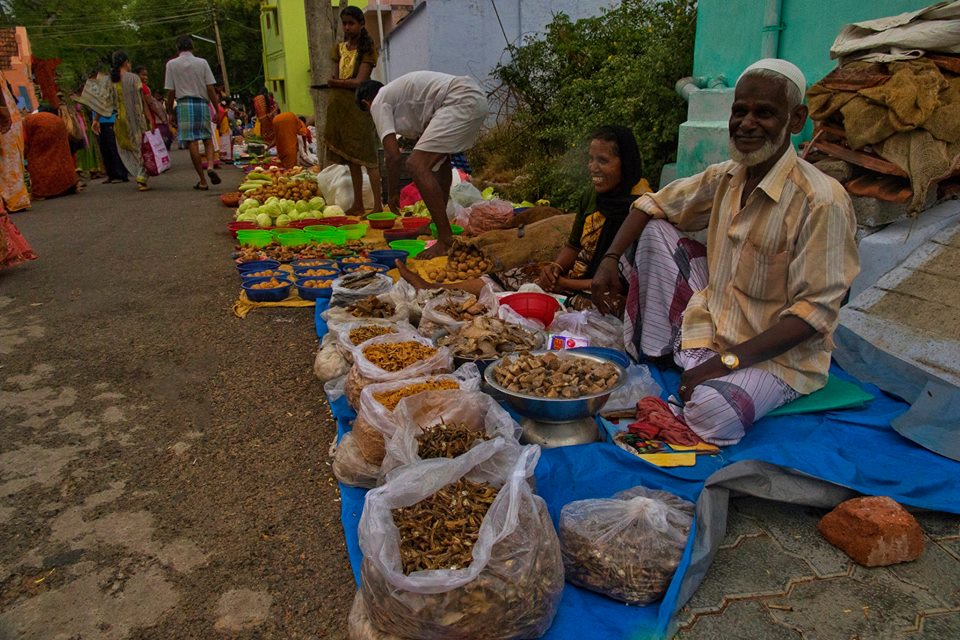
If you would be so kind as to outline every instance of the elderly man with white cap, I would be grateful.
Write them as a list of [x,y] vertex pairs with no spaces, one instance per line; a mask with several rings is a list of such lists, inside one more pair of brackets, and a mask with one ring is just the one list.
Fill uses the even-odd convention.
[[[687,429],[706,442],[718,445],[736,444],[756,420],[784,403],[821,388],[826,382],[840,305],[859,268],[852,203],[841,185],[796,155],[789,134],[800,132],[806,119],[804,75],[795,65],[780,59],[763,59],[747,68],[737,81],[729,123],[730,161],[712,165],[700,174],[678,180],[637,200],[594,277],[592,293],[600,310],[609,311],[622,273],[628,283],[624,339],[635,358],[641,353],[654,360],[667,356],[683,370],[677,394],[683,406],[644,402],[643,407],[658,414],[651,422],[674,421],[673,428]],[[707,229],[706,247],[679,233]]]

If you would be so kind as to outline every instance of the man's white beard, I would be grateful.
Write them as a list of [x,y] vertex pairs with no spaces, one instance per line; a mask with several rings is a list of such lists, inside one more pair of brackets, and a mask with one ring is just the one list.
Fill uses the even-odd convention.
[[728,141],[728,146],[730,157],[737,162],[749,167],[755,166],[765,162],[773,157],[777,152],[789,134],[788,126],[784,126],[780,135],[776,141],[772,142],[768,140],[757,150],[747,153],[742,152],[736,147],[732,136]]

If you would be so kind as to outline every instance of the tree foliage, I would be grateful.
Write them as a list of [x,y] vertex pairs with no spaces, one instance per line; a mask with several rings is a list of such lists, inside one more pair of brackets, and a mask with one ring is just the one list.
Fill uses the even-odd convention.
[[[62,89],[68,92],[81,85],[87,72],[99,64],[105,64],[115,50],[125,50],[135,66],[144,65],[148,70],[153,91],[162,90],[164,67],[167,60],[176,55],[176,38],[191,33],[214,41],[213,14],[217,15],[232,92],[250,96],[262,86],[262,52],[258,0],[0,0],[0,26],[26,25],[34,55],[40,58],[59,58],[58,81]],[[223,81],[214,45],[195,38],[195,53],[208,59],[218,81]]]
[[696,0],[627,0],[595,17],[572,21],[564,14],[556,15],[542,38],[530,37],[509,51],[511,60],[498,66],[493,74],[502,85],[501,98],[513,107],[511,115],[480,145],[477,163],[492,162],[523,170],[517,188],[527,197],[539,195],[569,206],[584,184],[585,138],[592,129],[604,124],[622,124],[632,128],[637,138],[645,178],[656,184],[662,165],[675,159],[678,127],[685,119],[686,103],[673,91],[677,80],[692,73]]

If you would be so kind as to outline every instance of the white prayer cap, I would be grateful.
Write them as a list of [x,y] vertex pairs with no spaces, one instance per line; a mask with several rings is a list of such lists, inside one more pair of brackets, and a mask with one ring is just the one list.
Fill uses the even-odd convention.
[[796,85],[800,92],[801,97],[805,95],[806,83],[803,73],[797,66],[792,63],[782,59],[776,58],[766,58],[757,61],[747,67],[737,80],[737,84],[746,75],[753,70],[764,69],[772,71],[784,77],[789,81]]

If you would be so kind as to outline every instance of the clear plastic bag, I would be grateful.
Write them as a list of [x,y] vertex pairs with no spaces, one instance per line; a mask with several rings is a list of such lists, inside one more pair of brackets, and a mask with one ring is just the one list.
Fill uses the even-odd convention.
[[374,274],[364,286],[354,289],[342,285],[362,276],[366,272],[354,272],[359,275],[348,274],[333,281],[330,305],[331,309],[352,304],[370,296],[378,296],[389,293],[393,287],[393,281],[390,276],[383,274]]
[[362,455],[353,434],[346,432],[342,437],[335,451],[332,467],[333,472],[338,481],[346,485],[367,488],[372,488],[376,486],[379,476],[380,466],[367,461]]
[[[448,349],[441,347],[434,347],[430,340],[416,335],[395,334],[380,336],[367,341],[361,345],[354,347],[352,351],[354,366],[360,375],[372,382],[383,382],[420,376],[432,373],[449,373],[452,369],[452,357]],[[412,363],[397,371],[387,371],[370,361],[364,354],[366,350],[374,346],[402,342],[414,342],[436,349],[432,355]]]
[[344,358],[349,362],[353,362],[352,350],[359,345],[352,342],[350,334],[353,330],[361,327],[373,325],[393,329],[393,333],[381,335],[416,335],[416,329],[406,321],[399,321],[379,319],[354,319],[354,321],[335,324],[336,343],[344,354]]
[[315,359],[313,370],[316,376],[321,382],[326,383],[336,378],[341,377],[347,374],[350,368],[350,363],[345,359],[344,354],[334,339],[332,335],[328,333],[322,340]]
[[355,596],[351,610],[348,617],[347,640],[408,640],[397,636],[377,629],[373,624],[369,617],[361,592],[358,590]]
[[639,400],[648,396],[659,397],[662,392],[662,388],[652,376],[647,365],[633,364],[627,368],[627,382],[613,393],[603,407],[605,411],[624,410],[635,408]]
[[440,308],[451,303],[460,305],[476,297],[477,303],[487,308],[483,315],[496,316],[499,306],[496,295],[490,287],[484,287],[478,297],[465,292],[451,291],[431,299],[424,304],[419,329],[420,334],[434,340],[442,334],[456,333],[458,329],[465,325],[466,321],[456,319],[441,311]]
[[469,207],[474,204],[483,201],[483,197],[481,191],[470,182],[462,182],[450,188],[450,200],[456,203],[462,207]]
[[518,447],[522,428],[499,403],[485,393],[457,390],[424,392],[401,400],[394,413],[397,427],[393,435],[385,444],[385,453],[380,470],[384,475],[396,467],[420,461],[418,437],[424,429],[441,423],[449,425],[463,424],[472,430],[483,433],[490,439],[501,437],[509,444],[514,444]]
[[623,321],[613,316],[604,315],[593,309],[579,311],[570,311],[556,314],[549,331],[554,334],[571,335],[589,339],[589,346],[612,348],[620,351],[624,351]]
[[[563,569],[558,540],[543,499],[533,493],[526,479],[532,475],[540,454],[538,447],[523,447],[514,462],[496,454],[507,445],[502,438],[480,444],[456,459],[431,459],[396,469],[382,486],[368,493],[359,528],[359,543],[364,555],[361,567],[361,589],[368,614],[375,628],[386,629],[403,637],[433,640],[536,638],[544,634],[552,622],[563,588]],[[500,488],[497,495],[483,519],[468,567],[403,573],[398,530],[391,509],[413,505],[462,478]]]
[[418,377],[410,379],[369,385],[364,388],[360,395],[358,414],[358,420],[362,417],[364,421],[379,433],[382,439],[392,438],[399,423],[395,414],[396,406],[387,407],[375,398],[380,394],[388,394],[410,387],[434,381],[444,381],[456,384],[461,391],[475,392],[479,390],[481,379],[480,371],[474,363],[467,363],[451,374]]
[[567,581],[630,604],[647,604],[661,598],[666,591],[683,554],[693,519],[693,504],[667,492],[653,490],[640,486],[616,494],[613,498],[575,501],[563,506],[560,518],[560,536]]
[[388,293],[375,296],[380,300],[394,305],[394,313],[390,316],[386,318],[359,318],[355,316],[344,307],[332,307],[323,312],[322,316],[328,326],[328,332],[336,334],[339,332],[339,326],[349,322],[356,322],[362,320],[374,320],[378,322],[407,322],[409,315],[410,305],[406,305],[398,306],[392,296]]

